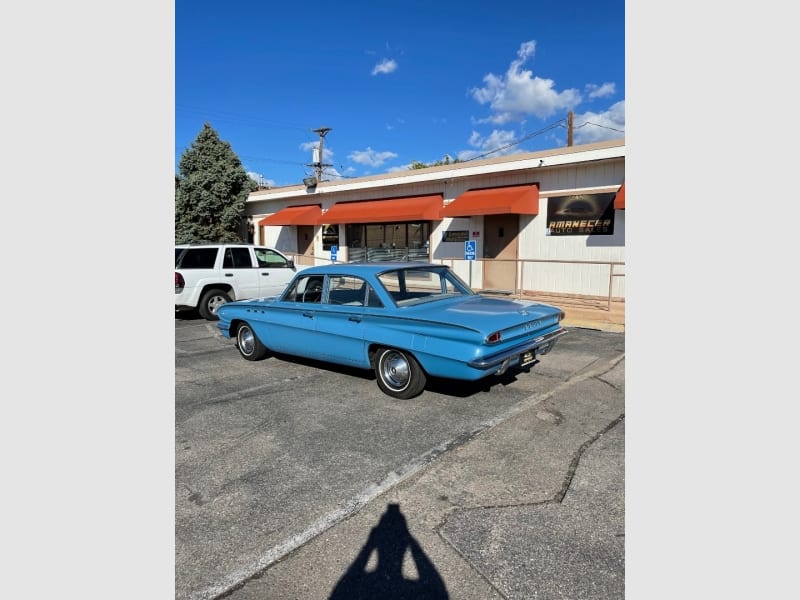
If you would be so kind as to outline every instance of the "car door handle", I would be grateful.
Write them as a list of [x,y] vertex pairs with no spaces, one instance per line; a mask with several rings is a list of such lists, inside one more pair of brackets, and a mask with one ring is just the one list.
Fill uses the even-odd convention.
[[347,319],[350,321],[357,322],[361,322],[361,317],[353,316],[352,316]]
[[264,276],[268,276],[271,274],[268,272],[262,272],[261,274]]
[[313,313],[308,312],[304,312],[303,311],[302,316],[309,318],[313,318]]
[[228,277],[232,277],[235,275],[232,273],[225,273],[225,276]]

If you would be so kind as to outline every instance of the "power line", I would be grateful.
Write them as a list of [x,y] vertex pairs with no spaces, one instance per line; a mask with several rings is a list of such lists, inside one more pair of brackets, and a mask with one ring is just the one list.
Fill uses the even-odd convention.
[[581,128],[586,126],[587,125],[591,125],[602,128],[607,129],[624,134],[626,132],[623,130],[617,129],[610,127],[587,121],[586,122],[579,126],[575,127],[575,129]]
[[236,123],[272,126],[307,132],[309,127],[302,125],[277,121],[267,120],[261,118],[232,113],[193,107],[189,107],[181,105],[176,105],[175,111],[195,115],[200,117],[205,120],[217,119],[224,120]]
[[[237,153],[237,156],[241,159],[245,159],[255,161],[265,162],[282,164],[294,166],[304,166],[304,162],[295,161],[291,161],[283,159],[277,159],[266,157],[241,154]],[[175,149],[182,154],[191,148],[187,146],[185,149],[175,145]]]
[[530,134],[528,134],[519,139],[512,142],[471,158],[467,159],[461,162],[472,161],[506,149],[519,144],[532,138],[545,133],[550,130],[563,125],[566,119],[561,119],[558,121],[549,125],[544,128]]
[[[275,121],[270,121],[257,118],[216,111],[209,111],[205,109],[176,105],[176,111],[198,115],[207,120],[211,117],[243,124],[252,124],[268,126],[274,126],[306,132],[311,131],[320,135],[319,158],[311,164],[259,156],[245,155],[239,155],[242,159],[295,166],[308,166],[314,168],[318,182],[321,178],[325,167],[333,166],[322,162],[322,145],[324,136],[331,128],[310,129],[304,126]],[[559,120],[511,142],[459,162],[474,161],[511,148],[558,127],[566,127],[566,119]],[[587,121],[572,129],[578,129],[591,125],[624,134],[624,130],[614,128]],[[339,178],[353,178],[355,177],[337,174]],[[176,146],[176,151],[183,152],[188,148],[180,148]]]

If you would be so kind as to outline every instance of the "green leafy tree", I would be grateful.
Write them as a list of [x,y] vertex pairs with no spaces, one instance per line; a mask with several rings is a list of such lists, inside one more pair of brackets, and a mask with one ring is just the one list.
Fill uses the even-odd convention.
[[179,164],[179,172],[176,176],[175,207],[175,243],[183,243],[195,241],[228,242],[242,241],[245,202],[250,192],[257,190],[257,185],[246,173],[241,163],[228,142],[222,141],[214,129],[207,122],[190,147],[182,155]]
[[451,159],[449,155],[445,155],[443,159],[435,161],[431,163],[424,163],[413,159],[409,167],[409,170],[423,169],[428,167],[445,165],[454,164],[462,162],[459,158]]

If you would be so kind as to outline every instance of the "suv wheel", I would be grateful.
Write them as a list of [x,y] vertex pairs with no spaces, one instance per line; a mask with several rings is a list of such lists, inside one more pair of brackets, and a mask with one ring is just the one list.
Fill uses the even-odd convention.
[[225,291],[218,289],[210,289],[204,293],[199,302],[198,309],[200,316],[210,321],[214,321],[219,320],[217,313],[218,308],[231,300],[229,296]]

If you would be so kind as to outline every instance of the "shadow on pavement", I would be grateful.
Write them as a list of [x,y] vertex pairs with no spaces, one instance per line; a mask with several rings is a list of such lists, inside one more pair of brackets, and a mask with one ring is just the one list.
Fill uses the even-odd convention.
[[190,310],[175,310],[175,320],[206,320],[200,316],[198,311],[196,309]]
[[[494,385],[506,386],[514,383],[520,373],[529,373],[532,367],[527,367],[523,369],[512,368],[502,375],[490,375],[478,381],[458,380],[429,376],[425,387],[425,391],[461,398],[467,398],[474,395],[489,392]],[[280,353],[269,352],[267,356],[278,360],[344,374],[366,380],[376,380],[374,371],[308,358]]]
[[[395,600],[407,599],[422,600],[447,600],[449,596],[443,580],[431,561],[408,530],[406,520],[401,512],[398,504],[389,504],[376,527],[372,529],[365,544],[352,564],[335,586],[328,600],[364,600],[368,599]],[[410,579],[403,575],[403,560],[408,551],[418,574],[418,579]],[[369,561],[374,552],[378,561]],[[375,569],[367,569],[372,564],[376,564]]]

